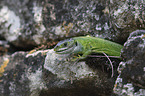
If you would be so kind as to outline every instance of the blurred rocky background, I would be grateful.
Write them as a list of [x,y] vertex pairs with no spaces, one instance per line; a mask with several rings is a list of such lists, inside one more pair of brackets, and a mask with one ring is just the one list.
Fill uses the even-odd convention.
[[[0,3],[0,96],[82,96],[145,96],[145,31],[145,1],[141,0],[1,0]],[[109,65],[109,61],[105,58],[95,57],[89,57],[85,60],[74,64],[74,62],[66,62],[62,57],[66,57],[61,55],[61,58],[55,53],[52,48],[56,45],[58,41],[68,38],[83,35],[89,35],[106,39],[123,45],[124,47],[121,54],[122,60],[111,58],[114,66],[114,77],[110,78],[111,70]],[[61,60],[57,59],[60,58]]]

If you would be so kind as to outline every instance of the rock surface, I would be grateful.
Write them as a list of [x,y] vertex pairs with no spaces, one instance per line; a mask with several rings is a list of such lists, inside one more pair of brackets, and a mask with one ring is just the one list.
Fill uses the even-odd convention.
[[[26,96],[48,96],[46,95],[55,96],[80,96],[80,94],[84,96],[97,95],[106,96],[113,95],[113,86],[116,78],[117,78],[114,90],[115,95],[135,95],[133,96],[145,95],[145,82],[144,84],[145,79],[144,75],[145,67],[144,61],[145,47],[145,39],[144,23],[145,16],[144,12],[145,8],[145,1],[141,0],[37,0],[1,0],[0,3],[0,95],[5,96],[21,96],[22,94]],[[114,76],[115,77],[111,78],[111,69],[110,64],[107,58],[93,57],[89,57],[82,61],[76,62],[77,63],[68,60],[72,58],[72,56],[61,56],[57,54],[52,50],[44,50],[39,51],[37,47],[35,50],[30,51],[32,49],[36,46],[41,45],[46,49],[46,46],[53,48],[57,41],[71,37],[83,35],[87,35],[86,34],[107,39],[122,44],[126,41],[126,42],[122,51],[122,61],[119,65],[120,60],[110,58],[114,66]],[[118,73],[117,70],[118,64],[120,67]],[[31,53],[25,52],[28,49]],[[93,54],[96,56],[101,54]],[[47,46],[42,44],[48,44]],[[48,52],[46,57],[46,51]]]
[[[88,96],[92,95],[95,96],[102,96],[111,95],[114,82],[114,78],[112,78],[107,74],[109,73],[104,72],[99,68],[97,67],[100,67],[99,63],[99,59],[97,64],[91,64],[89,60],[88,63],[84,61],[80,61],[76,62],[77,61],[70,61],[72,60],[72,56],[70,55],[62,54],[56,54],[54,50],[53,52],[53,49],[48,52],[46,57],[45,60],[43,72],[43,76],[46,83],[47,88],[49,89],[45,91],[45,94],[43,92],[43,96],[47,95],[46,94],[52,96],[68,96],[69,93],[69,96],[81,96],[79,95]],[[107,63],[101,62],[100,63],[105,66]],[[53,93],[50,91],[49,90],[53,90]],[[93,58],[92,61],[93,59],[95,60],[97,58]],[[62,91],[63,89],[63,92],[59,92]],[[97,69],[94,68],[96,67]],[[90,67],[89,65],[90,63]],[[86,91],[87,89],[87,93]],[[55,90],[56,89],[58,90]]]
[[[26,52],[17,52],[11,55],[6,55],[2,57],[0,57],[0,95],[3,96],[23,96],[21,95],[28,96],[29,96],[34,92],[32,91],[38,89],[37,91],[38,93],[39,88],[43,87],[43,82],[41,81],[42,82],[38,81],[41,80],[39,76],[41,76],[42,67],[44,60],[45,55],[42,55],[41,52],[36,52],[40,54],[37,55],[36,53],[32,55],[32,54],[28,56]],[[33,94],[32,96],[34,96]]]
[[125,44],[124,43],[124,48],[122,50],[122,57],[124,58],[124,62],[121,62],[118,70],[120,74],[116,82],[116,85],[115,92],[121,96],[123,95],[128,96],[132,95],[133,93],[133,96],[141,96],[145,95],[145,63],[145,41],[144,37],[145,33],[145,30],[138,30],[133,32],[132,32],[129,37]]
[[[17,52],[11,55],[6,55],[0,58],[0,94],[3,96],[21,96],[22,94],[26,96],[49,96],[47,95],[54,96],[80,96],[81,93],[85,96],[94,95],[111,95],[112,93],[113,85],[116,77],[112,78],[110,77],[111,73],[112,72],[108,73],[107,72],[105,68],[103,72],[102,70],[104,69],[100,69],[99,60],[97,65],[95,60],[93,65],[91,65],[92,61],[97,59],[95,58],[91,59],[91,61],[89,61],[90,59],[88,58],[87,62],[83,61],[76,62],[68,60],[73,57],[66,55],[61,55],[57,54],[51,49],[52,50],[48,50],[36,51],[30,54],[31,53],[21,52]],[[108,63],[100,61],[100,64],[106,66],[104,65]],[[48,52],[47,54],[46,56],[46,52]],[[113,62],[115,62],[114,59]]]
[[[34,0],[31,1],[27,0],[23,1],[9,0],[3,0],[1,1],[0,2],[0,33],[1,37],[2,37],[14,45],[18,47],[27,48],[31,48],[35,46],[41,44],[39,43],[44,43],[41,41],[45,41],[45,40],[42,35],[45,30],[44,26],[41,24],[42,22],[41,16],[42,6],[39,5],[42,5],[38,3]],[[25,44],[26,46],[23,45]]]
[[[45,0],[37,1],[33,0],[29,1],[30,0],[20,1],[12,0],[11,1],[7,0],[2,0],[4,1],[0,1],[0,37],[4,38],[15,46],[25,48],[31,48],[38,45],[42,44],[46,44],[46,43],[74,36],[83,35],[89,34],[90,35],[97,37],[105,38],[113,41],[118,42],[123,44],[131,32],[136,30],[139,29],[144,29],[144,19],[145,15],[143,11],[144,9],[144,5],[145,1],[140,0],[136,1],[127,1],[129,0],[122,1],[118,0],[114,1],[106,0],[77,0],[73,1],[69,0],[65,1],[53,0]],[[25,43],[26,46],[22,45]]]

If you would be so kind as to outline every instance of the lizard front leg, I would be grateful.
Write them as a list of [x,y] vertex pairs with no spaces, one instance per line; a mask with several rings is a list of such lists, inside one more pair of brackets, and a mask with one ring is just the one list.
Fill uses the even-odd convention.
[[78,53],[78,56],[73,56],[76,57],[72,60],[74,61],[84,59],[90,54],[91,54],[92,50],[87,50],[86,52],[82,54],[82,55],[81,57]]

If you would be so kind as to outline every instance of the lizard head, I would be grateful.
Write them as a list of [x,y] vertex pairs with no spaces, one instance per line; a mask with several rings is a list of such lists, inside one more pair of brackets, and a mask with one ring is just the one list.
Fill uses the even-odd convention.
[[54,51],[57,53],[62,54],[72,53],[77,45],[76,44],[74,40],[72,39],[67,39],[62,41],[61,41],[54,47]]

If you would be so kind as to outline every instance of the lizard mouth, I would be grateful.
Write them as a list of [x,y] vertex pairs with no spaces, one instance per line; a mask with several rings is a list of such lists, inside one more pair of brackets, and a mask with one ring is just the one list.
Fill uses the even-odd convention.
[[62,54],[72,53],[75,47],[76,46],[72,46],[72,47],[67,48],[69,47],[66,48],[62,48],[56,51],[57,53]]

